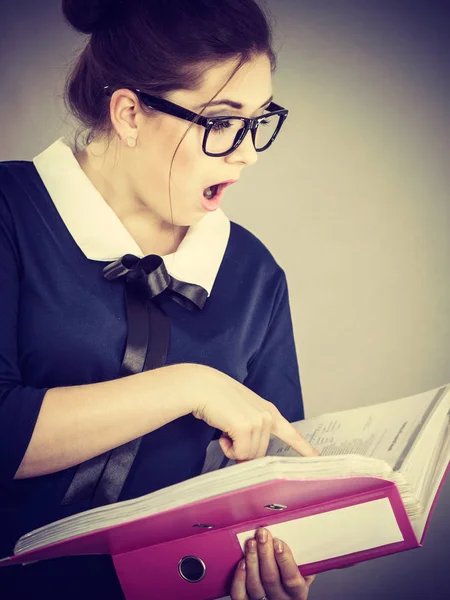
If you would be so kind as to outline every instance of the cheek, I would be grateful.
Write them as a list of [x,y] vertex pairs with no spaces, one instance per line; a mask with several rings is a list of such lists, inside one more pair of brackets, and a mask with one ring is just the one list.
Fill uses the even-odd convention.
[[212,168],[208,161],[208,157],[202,152],[202,138],[203,132],[199,130],[199,126],[190,130],[179,147],[176,154],[172,170],[172,178],[181,188],[187,190],[196,188],[197,192],[199,187],[203,183],[208,180],[208,170]]
[[157,120],[153,121],[148,121],[147,126],[143,132],[143,136],[142,144],[146,151],[149,159],[161,166],[168,165],[164,172],[168,172],[171,159],[182,136],[183,132],[183,126],[182,128],[175,118],[163,115]]
[[[169,171],[173,156],[175,155],[171,171],[172,189],[177,198],[177,202],[191,204],[193,195],[198,196],[203,191],[203,187],[211,180],[213,161],[202,152],[202,144],[204,133],[204,127],[194,126],[187,132],[188,124],[181,123],[176,119],[162,119],[156,128],[149,128],[145,135],[143,158],[139,170],[143,181],[152,180],[152,187],[161,195],[167,194]],[[186,134],[181,144],[179,140]]]

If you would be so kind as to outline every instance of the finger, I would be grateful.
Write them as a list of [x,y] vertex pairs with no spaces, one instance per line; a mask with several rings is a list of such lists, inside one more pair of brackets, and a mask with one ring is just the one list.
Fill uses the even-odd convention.
[[225,456],[232,460],[247,460],[250,454],[251,438],[251,430],[246,430],[242,427],[242,431],[238,431],[232,434],[225,434],[224,432],[219,440],[219,444]]
[[230,593],[231,600],[249,600],[246,590],[246,562],[244,557],[238,564],[235,571],[232,582],[231,586]]
[[260,434],[261,430],[262,420],[259,415],[255,415],[253,414],[239,424],[233,432],[228,432],[229,437],[232,439],[233,443],[234,458],[240,460],[249,460],[256,457],[259,446]]
[[268,418],[258,414],[253,420],[251,425],[249,421],[247,424],[241,424],[240,428],[233,434],[228,434],[233,440],[233,446],[229,451],[234,452],[234,456],[235,460],[251,460],[261,455],[259,454],[261,443],[261,435]]
[[270,438],[272,423],[272,417],[270,411],[263,411],[258,415],[259,419],[252,430],[251,445],[250,443],[251,451],[249,458],[252,459],[265,456]]
[[266,456],[270,440],[270,436],[271,434],[270,429],[263,431],[260,436],[259,443],[259,445],[255,458],[263,457]]
[[249,459],[253,459],[259,456],[259,452],[261,433],[261,427],[256,425],[252,432],[251,439],[250,448]]
[[283,587],[290,598],[297,600],[306,600],[308,595],[309,587],[307,583],[301,574],[291,552],[290,548],[280,540],[274,539],[273,543],[274,547],[276,560],[279,570]]
[[315,579],[316,575],[311,575],[309,576],[305,576],[304,578],[306,583],[309,589],[310,585],[311,586]]
[[257,454],[257,457],[262,457],[266,456],[267,450],[270,440],[271,433],[273,420],[271,413],[267,410],[262,416],[262,428],[260,433],[259,446]]
[[321,454],[314,448],[313,448],[295,427],[287,421],[278,411],[273,420],[272,431],[273,434],[291,447],[301,455],[307,457],[319,456]]
[[219,444],[222,450],[222,451],[226,457],[232,460],[234,459],[234,455],[233,442],[226,434],[222,434],[222,435],[219,439]]
[[256,533],[257,546],[260,576],[263,588],[270,598],[280,598],[285,597],[280,577],[280,572],[274,554],[273,540],[270,533],[267,529],[259,528]]
[[256,540],[255,539],[251,539],[246,542],[245,550],[246,570],[246,586],[247,592],[250,598],[261,598],[266,594],[260,578],[259,565]]

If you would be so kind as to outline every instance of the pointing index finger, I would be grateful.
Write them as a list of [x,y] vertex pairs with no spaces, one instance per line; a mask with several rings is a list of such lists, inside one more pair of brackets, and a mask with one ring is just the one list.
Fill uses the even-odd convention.
[[305,457],[310,457],[319,456],[320,454],[316,449],[312,447],[306,439],[296,430],[294,426],[281,415],[277,415],[277,417],[274,421],[272,432],[273,434],[284,442],[301,455]]

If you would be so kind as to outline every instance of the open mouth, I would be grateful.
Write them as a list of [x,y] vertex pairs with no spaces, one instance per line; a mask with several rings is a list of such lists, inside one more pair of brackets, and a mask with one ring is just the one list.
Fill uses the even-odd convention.
[[220,205],[222,200],[222,196],[225,189],[230,185],[236,182],[238,180],[230,180],[223,182],[219,183],[209,186],[203,190],[203,206],[205,210],[209,211],[213,211],[217,209]]
[[215,198],[222,190],[225,185],[226,184],[216,184],[214,185],[206,188],[203,192],[204,197],[208,200],[211,200]]
[[204,189],[203,194],[204,198],[208,200],[212,200],[221,195],[225,188],[235,182],[231,180],[229,181],[223,182],[215,184]]

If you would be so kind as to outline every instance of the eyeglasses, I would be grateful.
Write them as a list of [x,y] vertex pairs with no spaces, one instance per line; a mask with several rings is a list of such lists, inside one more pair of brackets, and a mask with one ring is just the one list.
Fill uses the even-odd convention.
[[[250,130],[256,152],[262,152],[270,147],[279,133],[284,122],[288,115],[288,110],[272,102],[261,116],[254,118],[249,118],[232,116],[210,117],[205,117],[160,97],[147,94],[138,89],[132,89],[143,103],[148,107],[178,118],[195,123],[205,128],[202,146],[203,152],[207,155],[213,157],[222,157],[230,154],[236,150]],[[108,85],[103,88],[107,95],[113,95]]]

